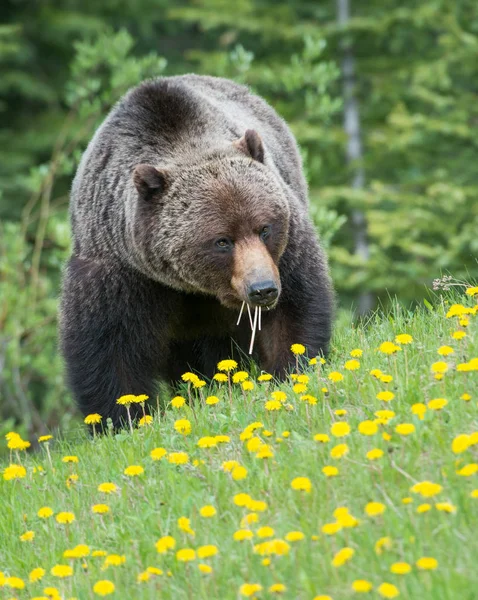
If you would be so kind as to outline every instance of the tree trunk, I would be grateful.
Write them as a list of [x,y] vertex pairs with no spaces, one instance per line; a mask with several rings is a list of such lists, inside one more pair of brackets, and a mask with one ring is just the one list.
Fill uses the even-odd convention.
[[[365,176],[362,164],[363,153],[361,139],[359,107],[355,92],[355,62],[352,48],[350,43],[344,35],[341,43],[342,55],[343,92],[344,104],[344,128],[347,135],[347,163],[352,165],[353,175],[351,185],[352,189],[363,189],[365,184]],[[367,236],[367,223],[365,215],[361,210],[352,209],[352,218],[355,255],[360,257],[365,264],[369,259],[369,248]],[[340,26],[345,27],[349,21],[350,11],[350,0],[337,0],[337,21]],[[362,315],[370,311],[373,305],[373,299],[370,292],[362,292],[359,297],[358,312]]]

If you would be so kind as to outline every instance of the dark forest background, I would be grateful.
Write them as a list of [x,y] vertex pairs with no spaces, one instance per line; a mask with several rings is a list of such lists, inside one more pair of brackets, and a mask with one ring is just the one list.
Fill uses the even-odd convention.
[[196,0],[2,0],[0,34],[0,418],[0,435],[21,421],[25,430],[39,432],[60,424],[65,427],[75,415],[65,387],[56,339],[56,313],[61,267],[69,252],[68,196],[70,183],[80,156],[97,125],[125,91],[146,77],[194,72],[234,78],[266,98],[289,123],[300,144],[309,181],[312,216],[328,253],[341,306],[361,314],[396,297],[407,307],[426,299],[432,280],[450,272],[457,280],[478,278],[478,3],[474,0],[371,0],[363,3],[356,0]]

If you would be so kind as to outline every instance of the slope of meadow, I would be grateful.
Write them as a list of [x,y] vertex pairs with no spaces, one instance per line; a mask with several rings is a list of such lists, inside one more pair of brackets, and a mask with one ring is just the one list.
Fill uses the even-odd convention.
[[181,397],[175,397],[161,416],[153,409],[153,419],[136,430],[90,438],[80,431],[75,439],[41,441],[39,452],[29,454],[22,450],[27,444],[12,432],[4,443],[11,448],[10,464],[0,466],[0,598],[113,598],[121,599],[283,597],[292,599],[403,598],[430,600],[476,598],[478,543],[475,527],[478,519],[478,306],[472,290],[466,295],[411,314],[396,308],[389,316],[378,315],[362,328],[340,323],[328,362],[302,360],[300,346],[296,346],[298,371],[284,385],[236,370],[230,360],[221,365],[221,376],[209,386],[190,376]]

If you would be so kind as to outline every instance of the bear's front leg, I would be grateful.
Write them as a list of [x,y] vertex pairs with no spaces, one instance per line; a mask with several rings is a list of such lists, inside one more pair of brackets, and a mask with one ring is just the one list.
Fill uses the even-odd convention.
[[[103,416],[103,424],[109,416],[116,427],[126,420],[126,410],[115,402],[124,394],[146,394],[151,397],[155,394],[155,381],[166,359],[165,328],[164,295],[158,293],[161,286],[122,266],[72,256],[67,266],[64,279],[60,319],[60,338],[62,351],[66,362],[67,377],[74,396],[83,414],[98,413]],[[140,407],[136,405],[131,407],[137,416]]]
[[263,325],[259,337],[258,351],[261,368],[278,377],[282,378],[295,367],[295,358],[291,351],[291,345],[295,343],[304,344],[309,357],[328,354],[333,314],[333,293],[328,272],[319,249],[314,245],[302,258],[295,268],[281,275],[282,291],[277,307],[269,314],[263,312]]

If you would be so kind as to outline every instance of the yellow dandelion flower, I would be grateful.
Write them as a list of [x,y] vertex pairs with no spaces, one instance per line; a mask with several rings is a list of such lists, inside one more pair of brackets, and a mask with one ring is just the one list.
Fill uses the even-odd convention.
[[405,497],[401,500],[402,504],[408,505],[406,504],[411,504],[413,501],[414,500],[410,497]]
[[286,591],[287,589],[285,585],[281,583],[274,583],[276,584],[272,584],[268,589],[269,592],[272,593],[282,593]]
[[423,420],[427,409],[426,405],[423,403],[416,403],[411,406],[411,411],[414,415],[418,416],[420,420]]
[[163,536],[154,544],[158,553],[163,554],[167,553],[167,551],[175,548],[176,544],[175,539],[171,536]]
[[252,539],[254,535],[253,532],[247,529],[241,529],[236,531],[233,535],[233,539],[236,541],[242,541]]
[[237,481],[242,480],[246,478],[248,472],[246,468],[240,465],[239,465],[237,466],[236,466],[232,469],[231,474],[232,478]]
[[383,554],[384,550],[390,550],[392,547],[393,543],[391,538],[387,536],[379,539],[375,544],[375,551],[377,555],[379,555]]
[[180,396],[175,396],[171,401],[171,406],[174,408],[178,409],[185,405],[186,401],[184,397]]
[[187,453],[185,452],[173,452],[168,455],[168,462],[172,464],[182,465],[183,464],[187,464],[189,461],[189,457]]
[[95,583],[93,587],[94,593],[100,596],[105,596],[111,594],[115,591],[115,587],[114,583],[108,580],[100,580]]
[[34,583],[41,580],[44,576],[46,572],[44,568],[37,567],[32,570],[29,575],[29,582]]
[[299,531],[290,531],[292,532],[288,532],[285,536],[285,539],[289,542],[302,541],[305,537],[304,533]]
[[342,528],[342,526],[340,522],[330,522],[332,523],[327,523],[322,526],[321,531],[326,535],[333,535],[339,532]]
[[433,399],[428,402],[427,405],[430,410],[434,410],[437,411],[441,410],[448,404],[448,400],[447,400],[443,398],[436,398],[438,399]]
[[398,344],[405,345],[409,344],[413,342],[413,338],[411,335],[407,334],[400,334],[395,337],[395,342]]
[[476,463],[471,463],[466,465],[465,465],[460,469],[456,471],[457,475],[467,477],[473,476],[474,474],[478,473],[478,464]]
[[401,594],[398,589],[395,585],[385,582],[376,589],[381,597],[388,599],[392,599],[397,597]]
[[331,434],[335,437],[344,437],[350,434],[350,426],[348,423],[344,422],[337,422],[332,425],[330,430]]
[[442,502],[440,503],[436,503],[435,506],[436,509],[441,512],[445,512],[451,514],[455,513],[457,509],[456,506],[449,502]]
[[331,381],[335,382],[339,382],[343,380],[345,378],[344,377],[341,373],[336,371],[333,371],[329,373],[328,378]]
[[263,373],[258,377],[258,381],[261,382],[268,382],[268,381],[272,380],[272,375],[268,373]]
[[390,375],[386,374],[382,374],[379,378],[382,383],[390,383],[393,381],[393,377]]
[[378,427],[376,423],[372,421],[368,420],[365,420],[360,423],[358,427],[358,431],[363,435],[369,436],[373,435],[378,432]]
[[52,567],[50,571],[53,576],[61,578],[73,576],[73,570],[72,566],[59,564]]
[[187,419],[177,419],[174,424],[174,428],[175,430],[183,435],[188,435],[191,433],[192,425],[191,427],[191,422]]
[[218,553],[218,548],[214,545],[210,544],[208,545],[204,545],[199,547],[197,551],[197,554],[198,558],[203,559],[208,558],[214,556]]
[[124,473],[126,475],[130,477],[138,476],[144,474],[144,469],[142,466],[138,465],[132,465],[125,468]]
[[102,415],[101,415],[97,413],[93,413],[88,415],[84,418],[84,423],[90,425],[98,424],[100,423],[102,419]]
[[204,574],[209,574],[213,572],[213,568],[209,565],[200,563],[198,566],[199,571]]
[[53,510],[49,507],[42,507],[38,510],[37,515],[40,519],[41,518],[45,519],[51,517],[53,514]]
[[105,514],[109,512],[110,510],[109,506],[105,504],[96,504],[91,507],[92,512],[96,514]]
[[295,355],[301,355],[305,353],[306,349],[304,345],[297,343],[296,344],[292,344],[291,349],[292,353]]
[[243,391],[252,391],[254,388],[255,387],[253,382],[251,381],[244,381],[241,385]]
[[376,460],[382,457],[384,454],[383,450],[376,448],[374,448],[366,453],[366,456],[368,460]]
[[179,529],[192,536],[196,536],[194,530],[192,530],[189,518],[183,516],[183,517],[178,518],[177,522]]
[[246,506],[250,511],[264,512],[268,507],[267,503],[263,501],[250,499],[247,503]]
[[340,470],[336,467],[327,465],[322,468],[322,471],[326,477],[333,477],[338,475]]
[[204,518],[210,518],[216,515],[217,513],[216,509],[214,506],[210,505],[206,505],[202,507],[201,507],[199,513],[200,511],[200,515]]
[[141,417],[138,424],[139,424],[140,427],[143,427],[149,425],[153,422],[153,417],[150,415],[146,415],[142,417]]
[[62,462],[67,463],[78,463],[79,461],[79,460],[77,456],[65,456],[62,458]]
[[454,349],[451,347],[447,345],[443,345],[438,348],[437,353],[442,356],[446,356],[450,355],[454,353]]
[[470,492],[470,497],[474,499],[478,498],[478,489],[475,489]]
[[119,490],[115,483],[108,482],[105,482],[98,485],[98,491],[108,494],[114,493]]
[[232,377],[232,382],[236,384],[241,383],[247,380],[249,376],[249,374],[245,371],[237,371]]
[[23,542],[26,542],[33,541],[33,540],[35,536],[35,532],[30,530],[21,535],[19,539]]
[[438,565],[438,561],[434,558],[430,557],[422,557],[416,561],[416,566],[421,570],[433,570],[437,569]]
[[312,485],[310,479],[306,477],[297,477],[292,480],[291,485],[292,489],[309,493],[312,489]]
[[415,432],[415,427],[413,424],[407,423],[401,423],[403,424],[398,424],[395,428],[396,433],[403,436],[407,436]]
[[241,585],[239,589],[239,593],[243,596],[248,597],[254,596],[254,595],[262,590],[262,585],[258,584],[245,583]]
[[192,561],[196,559],[196,553],[194,549],[188,548],[184,548],[179,550],[176,552],[176,559],[179,561],[184,562],[188,562]]
[[467,336],[466,332],[465,332],[461,330],[456,330],[458,331],[455,331],[451,334],[452,338],[456,340],[460,340]]
[[136,398],[135,395],[129,394],[125,395],[124,395],[117,399],[116,403],[120,405],[126,405],[126,406],[134,402],[135,398]]
[[126,559],[125,555],[111,554],[110,554],[106,556],[103,569],[104,568],[106,568],[110,566],[119,566],[125,563]]
[[395,395],[393,392],[386,390],[387,391],[382,391],[378,393],[377,393],[376,397],[377,399],[385,402],[389,402],[394,399]]
[[328,435],[326,434],[319,433],[314,435],[314,440],[321,443],[326,443],[330,441],[330,439]]
[[353,360],[349,360],[344,364],[344,368],[349,371],[354,371],[360,369],[360,362],[357,360],[351,359]]
[[333,458],[338,459],[344,457],[349,452],[349,448],[347,444],[339,444],[332,448],[330,452],[330,456]]
[[448,364],[445,362],[441,361],[437,361],[431,365],[431,369],[432,373],[445,374],[448,370]]
[[369,373],[369,374],[378,379],[381,375],[382,377],[382,371],[379,369],[372,369]]
[[393,354],[400,350],[401,350],[401,348],[392,342],[386,341],[381,344],[378,349],[379,352],[389,355]]
[[368,516],[376,516],[381,515],[385,512],[386,508],[386,507],[383,503],[377,502],[369,502],[365,507],[365,511]]
[[466,402],[469,402],[471,399],[472,398],[470,394],[466,393],[465,393],[460,396],[460,399]]
[[198,447],[203,448],[209,448],[216,447],[218,443],[216,438],[211,436],[204,436],[199,439],[197,443]]
[[228,377],[223,373],[216,373],[213,377],[214,380],[220,383],[224,383],[228,381]]
[[51,435],[43,435],[38,438],[38,442],[41,443],[47,442],[51,440],[54,437]]
[[166,449],[161,447],[158,447],[153,449],[150,453],[150,457],[155,461],[160,460],[166,456],[167,455],[167,451]]
[[228,359],[220,361],[217,365],[217,370],[222,371],[228,372],[233,370],[237,368],[237,366],[238,366],[236,361],[229,359]]
[[272,537],[276,534],[273,528],[269,526],[262,526],[264,527],[260,527],[257,531],[257,536],[260,538],[265,538]]
[[472,297],[476,295],[478,295],[478,286],[473,286],[475,287],[470,287],[466,289],[465,294]]
[[281,402],[277,400],[268,400],[265,404],[265,409],[269,411],[277,411],[281,410],[282,406]]
[[69,524],[75,521],[75,517],[74,513],[70,512],[61,512],[56,515],[56,521],[60,524]]
[[361,593],[365,593],[370,591],[374,588],[373,587],[372,583],[367,580],[354,580],[352,584],[352,588],[354,592]]
[[431,510],[431,505],[427,503],[424,503],[417,506],[416,511],[418,514],[422,514],[427,512]]
[[332,562],[332,566],[339,567],[349,562],[355,553],[355,550],[349,547],[345,547],[338,551],[334,556]]
[[438,484],[428,481],[423,481],[415,484],[410,488],[411,492],[419,494],[424,497],[432,497],[438,494],[442,491],[442,485]]
[[199,377],[195,374],[191,372],[185,372],[185,373],[181,375],[181,379],[185,382],[193,384],[199,380]]
[[248,505],[251,501],[252,499],[250,495],[246,493],[237,493],[233,498],[233,500],[234,504],[240,507],[244,507]]
[[25,587],[25,582],[21,578],[13,576],[9,577],[5,577],[3,585],[5,586],[14,589],[24,589]]
[[350,356],[354,358],[359,358],[363,355],[363,351],[362,349],[356,348],[357,349],[353,349],[350,353]]

